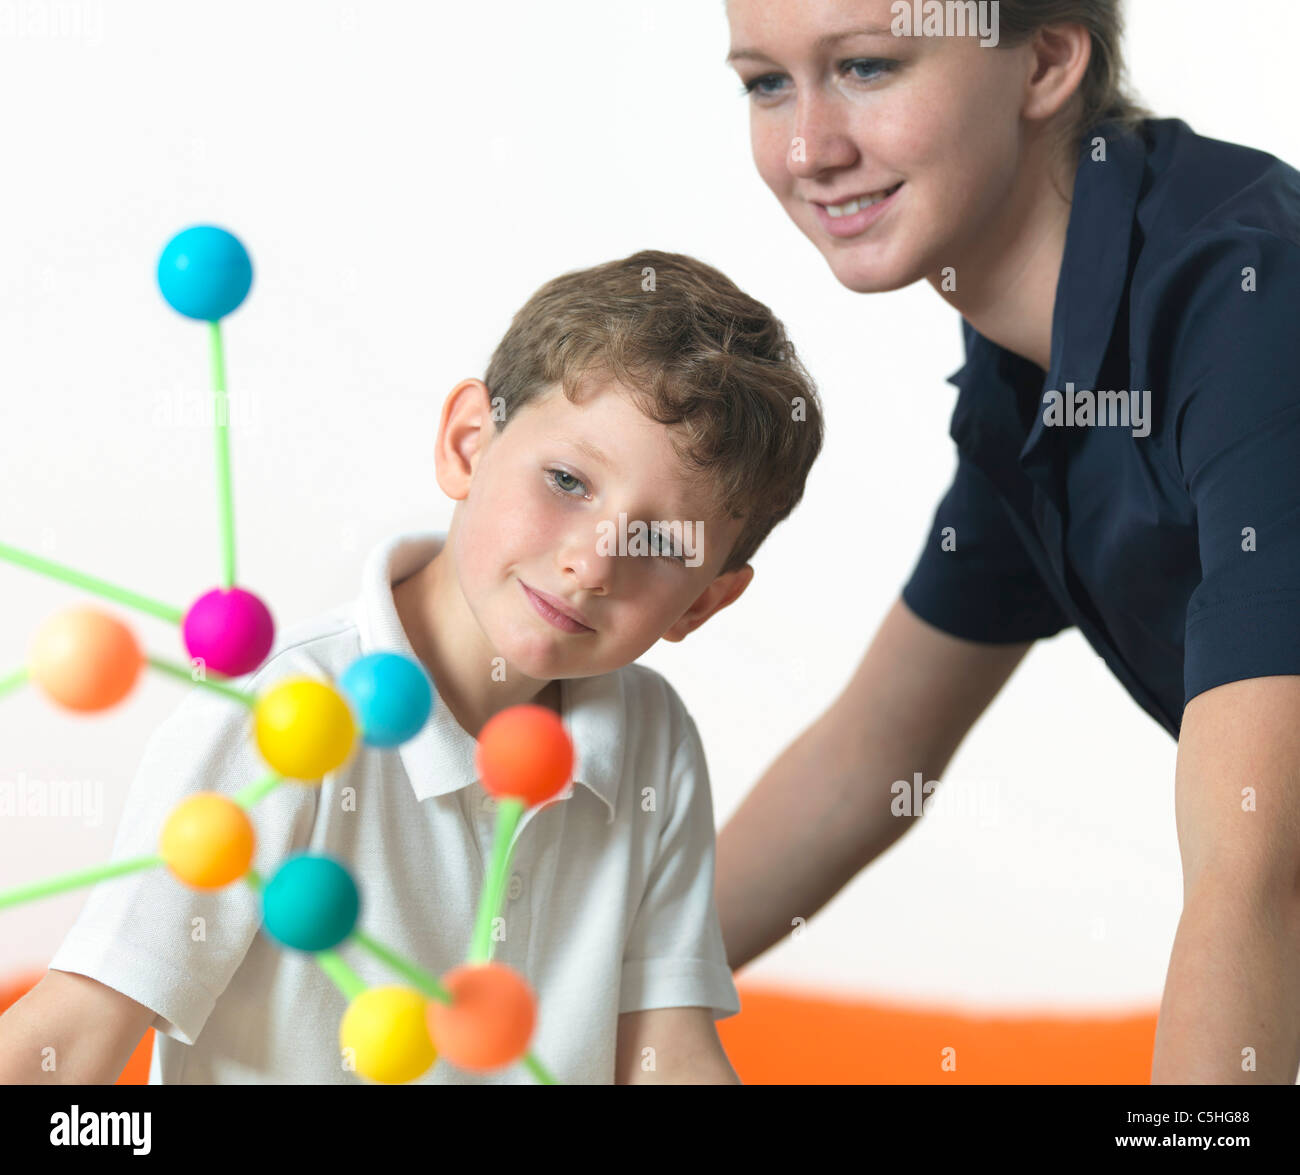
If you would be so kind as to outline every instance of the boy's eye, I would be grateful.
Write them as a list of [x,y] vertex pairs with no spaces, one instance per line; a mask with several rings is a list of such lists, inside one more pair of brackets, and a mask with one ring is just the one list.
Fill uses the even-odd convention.
[[584,492],[586,488],[582,481],[566,471],[559,469],[547,469],[548,481],[561,496],[577,497],[583,495],[572,493],[573,487],[581,487]]
[[[585,495],[572,492],[576,486],[585,492],[587,488],[581,480],[564,470],[557,468],[546,469],[548,487],[558,496],[577,498]],[[674,555],[671,541],[658,528],[653,528],[649,531],[653,556],[666,558],[683,564],[687,562],[685,553]]]
[[661,531],[652,529],[651,536],[655,555],[672,559],[683,564],[687,563],[685,553],[679,554],[673,554],[671,539],[665,537]]

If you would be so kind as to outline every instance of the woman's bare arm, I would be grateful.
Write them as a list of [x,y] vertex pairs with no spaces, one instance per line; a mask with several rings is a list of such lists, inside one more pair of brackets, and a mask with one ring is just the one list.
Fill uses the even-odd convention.
[[891,814],[891,785],[921,772],[924,780],[938,780],[963,738],[1006,681],[1031,645],[980,644],[954,638],[919,620],[899,598],[889,611],[851,681],[831,707],[787,748],[762,777],[718,836],[716,895],[730,966],[737,970],[789,933],[796,918],[808,919],[913,824],[913,818]]

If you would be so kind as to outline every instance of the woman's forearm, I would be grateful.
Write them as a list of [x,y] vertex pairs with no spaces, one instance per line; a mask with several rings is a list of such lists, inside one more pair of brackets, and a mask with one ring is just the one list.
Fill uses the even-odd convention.
[[867,864],[902,836],[920,813],[894,814],[895,781],[938,780],[960,743],[1028,651],[1030,644],[988,645],[956,639],[919,620],[899,598],[889,610],[854,675],[834,704],[773,763],[718,836],[716,894],[731,968],[740,968],[818,911]]
[[804,732],[768,769],[718,835],[716,896],[730,967],[740,968],[811,917],[867,863],[901,836],[913,821],[891,816],[889,789],[897,774],[886,772],[888,779],[852,754],[834,750],[833,736],[824,718]]
[[1294,893],[1265,895],[1250,883],[1226,877],[1219,885],[1207,879],[1187,898],[1175,937],[1158,1023],[1151,1079],[1153,1084],[1294,1084],[1300,1065],[1300,898]]

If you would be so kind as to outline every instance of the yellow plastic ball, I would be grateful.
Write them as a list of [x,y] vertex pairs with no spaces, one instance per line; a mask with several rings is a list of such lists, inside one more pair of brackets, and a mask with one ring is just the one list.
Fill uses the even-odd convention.
[[425,997],[415,990],[400,986],[386,986],[366,990],[352,1000],[340,1023],[339,1036],[341,1048],[350,1053],[356,1071],[371,1080],[387,1084],[397,1084],[411,1081],[419,1077],[434,1064],[437,1054],[427,1028]]
[[185,884],[198,889],[218,889],[243,876],[249,870],[256,842],[252,825],[245,810],[226,796],[215,793],[199,793],[177,804],[167,820],[160,837],[160,853],[171,872]]
[[255,739],[265,761],[283,777],[314,783],[344,763],[352,752],[358,737],[358,725],[346,700],[333,686],[311,678],[292,678],[278,684],[258,699],[255,710]]

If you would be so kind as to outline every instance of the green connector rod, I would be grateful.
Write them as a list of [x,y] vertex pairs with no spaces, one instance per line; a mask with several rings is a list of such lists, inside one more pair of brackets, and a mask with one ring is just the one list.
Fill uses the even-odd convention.
[[334,951],[321,951],[315,953],[314,957],[322,969],[349,1001],[355,998],[367,990],[365,983]]
[[190,667],[150,655],[145,659],[153,667],[190,684],[200,686],[239,702],[252,709],[258,700],[255,694],[226,685],[219,681],[211,681],[206,678],[194,679]]
[[28,884],[6,891],[0,891],[0,909],[60,893],[113,878],[165,864],[161,855],[153,855],[83,869],[51,879]]
[[393,951],[358,929],[353,932],[351,940],[378,958],[425,995],[446,1004],[452,1003],[451,993],[432,975],[403,959]]
[[510,861],[511,839],[525,808],[523,801],[515,798],[506,798],[499,801],[492,856],[480,903],[468,961],[477,965],[490,961],[493,947],[491,935],[493,921],[500,909]]
[[260,780],[242,789],[233,797],[235,803],[246,809],[251,808],[272,791],[284,782],[284,778],[276,773],[272,772]]
[[24,666],[10,673],[0,677],[0,698],[27,683],[29,676],[29,670]]
[[526,1066],[539,1083],[551,1085],[559,1084],[557,1080],[552,1076],[532,1053],[526,1053],[521,1062]]
[[236,573],[233,503],[229,433],[229,412],[223,343],[219,321],[210,321],[210,326],[218,503],[222,551],[222,586],[228,590],[234,586]]
[[183,611],[100,579],[11,546],[0,544],[0,559],[51,577],[177,625],[184,621]]

